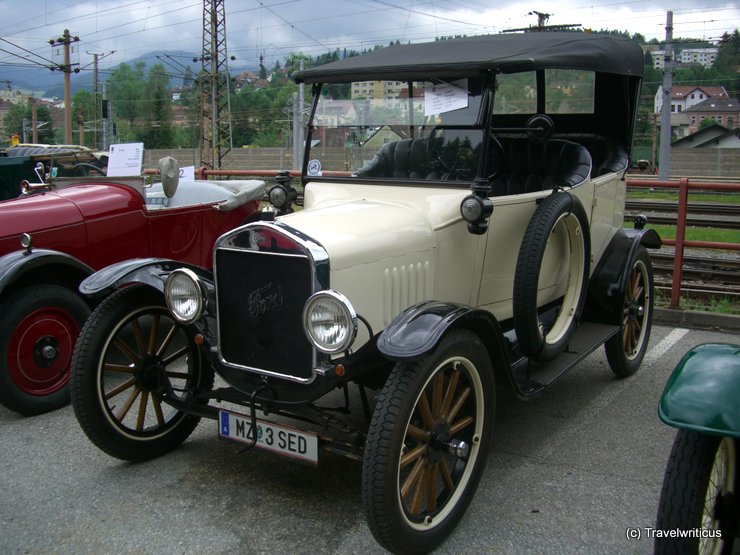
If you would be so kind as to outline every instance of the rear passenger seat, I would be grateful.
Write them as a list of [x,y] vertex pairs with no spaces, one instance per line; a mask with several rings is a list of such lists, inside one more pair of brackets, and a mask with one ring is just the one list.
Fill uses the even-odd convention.
[[[499,136],[504,158],[500,172],[494,177],[492,185],[492,196],[513,195],[548,189],[558,186],[574,187],[588,178],[625,170],[629,164],[627,150],[615,140],[607,137],[589,134],[563,134],[551,139],[544,144],[536,143],[523,136]],[[392,177],[402,179],[438,179],[427,157],[427,138],[414,138],[385,143],[367,164],[354,174],[359,177]],[[493,155],[497,154],[496,149],[491,149]]]
[[591,155],[592,159],[592,178],[613,172],[617,173],[627,169],[629,162],[629,155],[626,148],[616,140],[602,135],[588,134],[578,133],[580,134],[559,134],[554,137],[575,142],[580,144],[587,148]]
[[556,139],[552,139],[543,144],[533,142],[523,137],[504,138],[500,140],[505,159],[500,172],[494,177],[492,185],[492,196],[513,195],[549,189],[559,186],[572,187],[584,182],[590,175],[592,162],[590,154],[585,147],[575,142]]

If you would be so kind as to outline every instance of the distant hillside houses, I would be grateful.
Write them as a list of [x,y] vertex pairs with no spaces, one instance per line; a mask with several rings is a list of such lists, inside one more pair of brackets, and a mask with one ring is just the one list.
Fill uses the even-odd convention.
[[690,107],[682,112],[671,114],[671,131],[679,140],[696,133],[702,129],[703,123],[710,119],[713,123],[721,125],[731,131],[737,130],[740,119],[740,102],[736,99],[721,98],[717,99],[707,99]]
[[[737,99],[730,98],[724,86],[693,86],[673,85],[671,99],[671,128],[674,135],[680,139],[696,132],[704,120],[710,119],[731,129],[736,127],[738,123],[738,103]],[[661,113],[663,101],[663,88],[661,84],[656,93],[654,99],[654,111],[656,115]]]
[[[673,85],[671,93],[671,113],[680,113],[686,110],[692,106],[709,99],[727,99],[729,96],[724,86],[695,86]],[[654,113],[661,113],[663,101],[663,86],[660,84],[654,98]]]
[[725,126],[729,129],[735,129],[740,119],[740,102],[736,99],[721,98],[717,99],[709,99],[694,105],[690,109],[685,111],[684,115],[689,117],[688,133],[693,133],[699,130],[702,123],[706,120],[712,120],[716,123]]
[[[675,56],[675,63],[682,65],[700,65],[707,68],[711,67],[714,63],[718,53],[718,48],[688,48],[683,50]],[[665,67],[665,50],[650,50],[654,69],[663,70]]]
[[386,99],[399,98],[403,89],[408,86],[404,83],[399,81],[365,81],[361,82],[353,82],[351,86],[351,99],[371,98],[378,99]]

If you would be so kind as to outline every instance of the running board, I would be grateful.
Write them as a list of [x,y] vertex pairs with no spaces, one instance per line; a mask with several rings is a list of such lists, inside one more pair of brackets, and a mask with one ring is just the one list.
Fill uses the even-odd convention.
[[576,331],[570,341],[565,351],[555,359],[546,363],[536,361],[523,357],[512,364],[512,375],[518,396],[525,399],[533,397],[541,393],[544,389],[568,370],[580,362],[614,335],[619,332],[619,326],[587,322],[583,322]]

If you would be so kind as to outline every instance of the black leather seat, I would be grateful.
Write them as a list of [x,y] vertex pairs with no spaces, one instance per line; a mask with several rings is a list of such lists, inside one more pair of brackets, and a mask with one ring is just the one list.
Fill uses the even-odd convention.
[[393,173],[393,163],[397,141],[386,143],[376,152],[372,159],[356,172],[355,176],[362,177],[390,177]]
[[543,155],[544,161],[544,172],[539,190],[548,189],[561,186],[572,187],[576,186],[590,177],[592,161],[589,151],[583,146],[575,142],[553,139],[545,144]]
[[501,139],[502,148],[505,159],[502,169],[493,180],[493,195],[512,195],[533,192],[561,186],[572,187],[581,183],[589,177],[591,170],[591,155],[585,147],[575,142],[556,139],[551,139],[543,145],[524,138]]
[[427,179],[430,172],[430,165],[427,158],[427,138],[416,138],[414,139],[404,139],[384,144],[367,164],[358,170],[355,175],[359,177],[392,177],[406,179]]
[[554,138],[575,142],[584,146],[590,152],[592,159],[592,170],[591,177],[597,177],[609,173],[618,173],[624,171],[628,168],[629,160],[629,156],[627,150],[620,141],[607,136],[583,133],[570,133],[566,134],[558,134]]

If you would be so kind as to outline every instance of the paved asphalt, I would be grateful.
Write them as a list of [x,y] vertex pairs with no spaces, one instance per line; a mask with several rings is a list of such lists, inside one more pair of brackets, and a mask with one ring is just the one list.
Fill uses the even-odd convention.
[[[318,467],[304,466],[260,450],[239,454],[239,446],[218,440],[215,421],[203,421],[188,441],[172,454],[147,463],[131,464],[112,459],[93,446],[80,430],[70,406],[39,417],[23,418],[0,407],[0,554],[205,553],[252,554],[382,553],[366,526],[361,499],[361,464],[322,452]],[[503,553],[508,554],[556,553],[641,554],[652,552],[652,542],[644,537],[644,528],[653,526],[663,473],[675,432],[656,417],[657,401],[670,372],[685,351],[701,342],[738,341],[737,334],[655,326],[645,363],[637,374],[625,380],[615,380],[600,349],[553,386],[542,398],[528,402],[499,399],[494,446],[482,483],[464,519],[438,553],[449,554]],[[628,530],[641,530],[643,539],[628,540]]]

